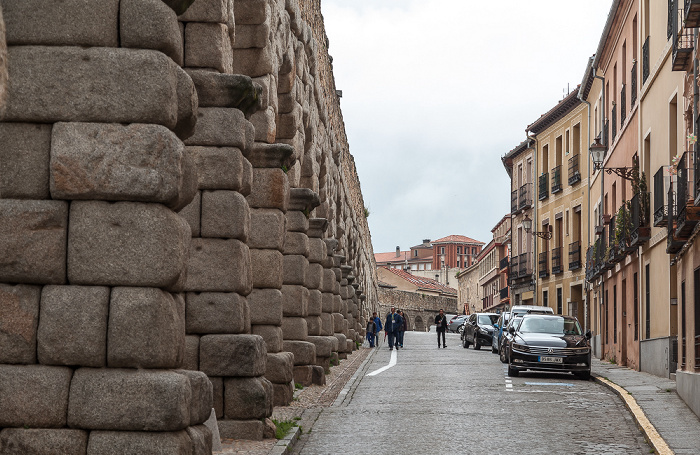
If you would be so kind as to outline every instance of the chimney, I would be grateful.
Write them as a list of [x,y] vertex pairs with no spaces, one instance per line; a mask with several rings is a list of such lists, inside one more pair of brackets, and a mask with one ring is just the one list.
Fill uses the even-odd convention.
[[396,256],[397,258],[400,257],[400,248],[398,245],[396,248]]
[[423,244],[426,245],[430,244],[431,239],[423,239]]

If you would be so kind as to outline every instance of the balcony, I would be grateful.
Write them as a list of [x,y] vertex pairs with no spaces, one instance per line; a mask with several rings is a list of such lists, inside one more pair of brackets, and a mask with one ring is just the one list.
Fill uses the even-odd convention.
[[562,256],[562,247],[556,247],[552,249],[552,273],[554,274],[563,273]]
[[541,252],[543,253],[539,253],[538,262],[538,274],[540,278],[545,278],[549,276],[547,252]]
[[653,227],[660,227],[667,226],[668,220],[668,207],[666,204],[666,198],[670,184],[670,175],[667,175],[667,166],[661,166],[655,174],[654,177],[654,214]]
[[538,180],[539,188],[539,196],[538,198],[540,201],[548,198],[549,194],[549,173],[544,173],[539,176],[539,182]]
[[694,169],[690,163],[693,153],[687,152],[682,155],[677,167],[677,192],[675,212],[676,230],[675,235],[679,238],[688,238],[700,219],[700,207],[696,207],[693,195],[689,193],[690,182],[693,182],[692,174]]
[[552,194],[558,193],[558,192],[562,191],[561,170],[561,164],[552,169],[552,179],[551,190]]
[[522,210],[531,208],[533,204],[532,187],[532,183],[526,183],[519,188],[518,197],[518,210]]
[[506,258],[501,259],[499,263],[499,270],[501,271],[505,271],[503,270],[508,269],[509,263],[510,262],[509,258],[505,257]]
[[674,11],[668,11],[672,18],[672,42],[673,46],[672,59],[672,71],[688,71],[692,64],[693,42],[693,28],[684,23],[684,9],[678,9],[676,6],[679,0],[673,0]]
[[509,298],[509,289],[510,288],[506,287],[501,289],[500,290],[499,296],[501,301],[505,300]]
[[511,213],[514,214],[518,212],[518,190],[515,190],[511,192]]
[[568,181],[569,185],[573,185],[581,181],[581,175],[579,169],[579,155],[577,154],[573,156],[568,160]]
[[620,125],[621,129],[624,124],[626,117],[626,84],[622,84],[622,86],[620,94]]
[[569,270],[576,270],[581,268],[581,241],[577,241],[569,244]]
[[642,84],[645,83],[649,76],[650,69],[649,48],[649,38],[648,35],[642,47]]
[[686,28],[695,28],[700,27],[700,0],[684,0],[684,10],[685,24],[684,24]]
[[518,268],[518,277],[521,278],[527,277],[531,277],[533,273],[530,258],[530,252],[519,255],[518,262],[519,263]]
[[667,245],[666,250],[667,254],[674,254],[680,251],[684,244],[686,239],[680,239],[675,235],[676,229],[675,214],[676,182],[671,182],[667,192],[668,219],[667,224],[668,229],[667,238]]
[[604,237],[600,237],[596,241],[587,251],[586,256],[586,280],[590,282],[594,279],[603,274],[605,261],[606,249]]
[[633,108],[637,99],[637,61],[633,59],[633,63],[631,71],[631,81],[630,102],[630,107]]
[[519,257],[515,256],[510,259],[510,263],[508,276],[509,284],[513,284],[518,278],[518,263]]
[[648,192],[641,192],[634,195],[629,204],[630,223],[629,238],[629,248],[632,250],[643,244],[651,238],[651,228],[649,224],[649,208],[650,196]]

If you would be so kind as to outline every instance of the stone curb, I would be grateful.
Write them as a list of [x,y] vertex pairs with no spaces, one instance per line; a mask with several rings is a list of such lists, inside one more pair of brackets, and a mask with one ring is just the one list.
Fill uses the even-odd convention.
[[271,455],[287,455],[291,454],[295,446],[301,435],[301,430],[299,426],[295,426],[289,431],[285,437],[277,441],[277,442],[273,448],[269,453]]
[[342,404],[351,388],[352,388],[357,381],[360,374],[364,375],[365,370],[368,363],[373,357],[377,351],[377,348],[372,348],[373,350],[367,356],[363,362],[359,365],[357,369],[353,375],[348,381],[338,395],[332,406],[338,406]]
[[674,453],[647,417],[643,410],[632,395],[622,387],[598,375],[593,374],[591,377],[596,382],[605,386],[612,391],[622,399],[625,405],[631,413],[635,421],[647,440],[652,446],[658,455],[673,455]]

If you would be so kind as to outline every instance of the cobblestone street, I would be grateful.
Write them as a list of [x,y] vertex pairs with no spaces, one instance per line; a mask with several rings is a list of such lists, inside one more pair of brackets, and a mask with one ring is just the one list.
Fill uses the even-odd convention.
[[322,410],[310,431],[306,429],[294,451],[306,455],[344,452],[356,454],[399,453],[488,453],[514,448],[518,453],[539,454],[634,454],[649,453],[650,449],[621,400],[605,387],[592,381],[581,381],[568,374],[523,373],[517,378],[509,378],[503,364],[486,348],[477,351],[460,347],[458,334],[448,334],[448,349],[437,349],[433,333],[406,332],[405,349],[398,352],[396,365],[373,376],[367,375],[389,364],[392,352],[385,346],[373,353],[333,406]]

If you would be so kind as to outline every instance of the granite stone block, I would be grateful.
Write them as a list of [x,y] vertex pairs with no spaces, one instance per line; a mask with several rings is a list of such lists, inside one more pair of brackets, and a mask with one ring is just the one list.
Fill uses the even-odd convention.
[[49,199],[49,167],[51,144],[51,125],[26,123],[0,123],[0,198],[7,199]]
[[37,328],[39,320],[41,287],[37,286],[0,284],[0,363],[9,364],[35,364],[37,359],[36,351],[37,343]]

